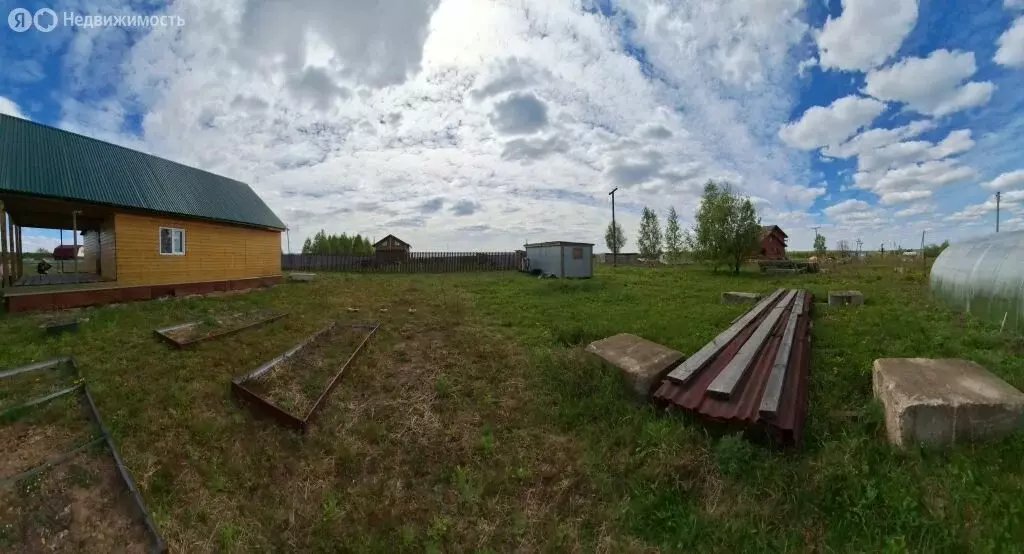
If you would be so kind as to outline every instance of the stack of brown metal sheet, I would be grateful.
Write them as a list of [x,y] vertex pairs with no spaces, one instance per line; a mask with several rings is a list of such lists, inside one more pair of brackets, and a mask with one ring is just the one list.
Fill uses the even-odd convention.
[[779,289],[765,298],[733,322],[731,326],[668,374],[655,393],[655,400],[674,405],[703,417],[724,422],[731,422],[764,429],[786,444],[799,444],[807,408],[807,387],[810,351],[810,307],[814,296],[809,291]]

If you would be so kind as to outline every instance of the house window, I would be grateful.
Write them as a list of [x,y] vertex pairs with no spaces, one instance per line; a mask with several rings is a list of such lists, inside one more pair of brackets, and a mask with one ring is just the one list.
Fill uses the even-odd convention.
[[161,255],[185,255],[185,250],[184,229],[161,227],[159,230],[159,251]]
[[572,257],[574,260],[578,260],[583,259],[583,248],[579,247],[574,247],[572,253]]

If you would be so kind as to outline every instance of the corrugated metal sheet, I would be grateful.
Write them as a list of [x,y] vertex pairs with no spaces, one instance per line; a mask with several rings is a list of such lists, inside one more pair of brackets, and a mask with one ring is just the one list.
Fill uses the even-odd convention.
[[160,158],[87,137],[10,116],[0,114],[0,192],[17,193],[80,201],[282,229],[284,224],[251,188],[244,183]]
[[810,309],[814,295],[804,290],[778,290],[736,320],[732,326],[670,373],[654,394],[655,399],[716,421],[731,422],[764,429],[786,444],[800,444],[807,407],[807,388],[810,354]]

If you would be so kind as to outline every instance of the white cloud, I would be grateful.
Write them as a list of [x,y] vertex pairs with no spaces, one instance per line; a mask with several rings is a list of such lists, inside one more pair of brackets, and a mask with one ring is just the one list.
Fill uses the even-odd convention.
[[[705,179],[725,179],[783,209],[804,210],[823,192],[823,187],[781,183],[809,183],[807,157],[780,144],[776,136],[795,98],[791,80],[804,53],[797,50],[806,35],[802,0],[658,2],[623,0],[616,9],[633,21],[630,40],[647,54],[642,62],[623,47],[621,22],[583,11],[575,2],[454,0],[314,3],[178,0],[172,7],[189,25],[117,38],[90,35],[62,59],[77,85],[92,92],[89,103],[62,98],[62,126],[134,147],[249,182],[292,229],[293,244],[322,228],[379,237],[391,232],[412,237],[414,249],[513,248],[524,240],[560,237],[599,242],[608,219],[607,190],[619,184],[622,220],[630,227],[633,207],[658,203],[675,204],[685,221]],[[142,138],[122,133],[136,112],[141,116]]]
[[814,106],[805,111],[797,121],[782,126],[779,131],[779,137],[790,146],[806,150],[822,147],[838,145],[871,122],[885,110],[885,104],[874,99],[855,96],[847,96],[836,100],[828,106]]
[[984,187],[993,190],[1003,190],[1012,189],[1017,187],[1024,186],[1024,168],[1003,173],[992,180],[983,184]]
[[891,129],[873,128],[860,133],[841,145],[827,147],[822,150],[823,154],[833,157],[844,158],[861,155],[880,149],[904,139],[912,138],[935,128],[934,122],[927,120],[916,120],[904,126]]
[[1004,0],[1004,7],[1011,10],[1014,9],[1024,9],[1024,0]]
[[953,156],[970,150],[975,144],[970,131],[965,129],[951,131],[944,139],[936,143],[922,140],[909,140],[934,127],[934,123],[926,120],[919,120],[897,128],[889,129],[869,129],[840,145],[823,149],[823,155],[841,158],[857,157],[857,171],[854,176],[854,186],[873,192],[879,196],[881,204],[892,204],[924,199],[931,196],[933,189],[972,177],[975,173],[971,168],[963,166]]
[[[949,221],[970,221],[977,220],[989,213],[995,211],[997,207],[997,202],[993,194],[983,203],[971,205],[957,212],[944,218]],[[1002,193],[999,205],[1004,210],[1008,209],[1012,211],[1016,210],[1024,199],[1024,190],[1019,190]]]
[[866,150],[859,153],[858,160],[858,171],[869,172],[885,170],[913,163],[942,159],[968,151],[974,146],[970,130],[956,130],[949,133],[946,138],[936,144],[921,140],[897,142],[877,147],[873,150]]
[[799,63],[797,69],[797,73],[801,78],[805,76],[809,69],[814,67],[819,66],[819,62],[817,58],[812,57],[804,60]]
[[419,71],[430,20],[440,0],[377,0],[371,3],[360,0],[281,0],[273,2],[245,2],[239,27],[241,42],[240,57],[252,63],[271,64],[291,75],[298,74],[310,66],[320,65],[340,79],[377,87],[403,83],[409,76]]
[[823,209],[824,214],[831,217],[848,215],[871,210],[871,205],[862,200],[852,199],[848,199]]
[[1024,16],[1016,19],[1012,26],[998,38],[997,43],[999,47],[994,57],[994,61],[1005,66],[1020,67],[1024,67]]
[[829,18],[820,32],[815,36],[820,52],[821,67],[849,70],[867,71],[880,65],[897,52],[904,39],[914,27],[918,14],[917,0],[842,0],[843,11],[838,18]]
[[0,96],[0,114],[4,114],[24,119],[29,119],[23,113],[15,102],[5,97]]
[[951,52],[941,49],[933,52],[926,58],[908,57],[888,67],[869,72],[866,77],[865,93],[882,100],[906,103],[909,108],[924,114],[940,116],[987,103],[996,87],[990,82],[964,82],[976,72],[976,66],[973,52]]
[[[891,193],[905,193],[913,191],[930,190],[959,181],[973,177],[975,172],[972,168],[959,165],[955,159],[935,160],[919,163],[914,163],[879,172],[859,172],[854,175],[855,186],[874,192],[881,196]],[[900,201],[901,196],[889,194],[890,203]]]
[[930,197],[933,193],[929,190],[911,190],[913,191],[891,192],[883,193],[880,198],[880,202],[883,204],[892,204],[925,199]]
[[904,209],[895,212],[893,216],[900,217],[909,217],[926,214],[935,211],[935,206],[925,203],[916,203]]

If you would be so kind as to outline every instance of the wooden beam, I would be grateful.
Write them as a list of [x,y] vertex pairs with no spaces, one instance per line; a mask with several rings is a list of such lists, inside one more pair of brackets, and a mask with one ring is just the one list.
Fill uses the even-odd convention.
[[775,416],[778,412],[795,336],[795,331],[799,317],[803,311],[806,291],[800,290],[796,297],[786,325],[785,330],[770,373],[766,385],[759,409],[760,414],[768,416]]
[[8,235],[9,245],[8,251],[9,250],[11,261],[11,277],[13,282],[16,282],[18,278],[18,273],[19,259],[17,255],[16,238],[16,226],[14,223],[13,217],[9,217],[9,231]]
[[0,202],[0,274],[2,274],[2,279],[0,279],[0,287],[9,287],[13,282],[11,279],[8,252],[8,242],[7,231],[8,227],[7,220],[7,215],[1,200]]
[[753,333],[734,356],[712,382],[708,388],[707,393],[728,398],[732,395],[736,387],[757,357],[775,328],[787,306],[791,303],[797,291],[793,289],[788,292],[783,299],[774,306],[769,314],[757,327]]
[[783,289],[778,289],[770,295],[762,300],[742,316],[733,322],[733,324],[667,375],[668,378],[679,383],[685,383],[696,374],[713,358],[720,352],[722,348],[734,338],[752,321],[762,313],[783,293]]
[[16,274],[17,279],[21,279],[24,275],[24,256],[22,239],[23,229],[21,225],[17,225],[16,248],[16,258],[18,262],[18,266]]

